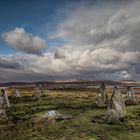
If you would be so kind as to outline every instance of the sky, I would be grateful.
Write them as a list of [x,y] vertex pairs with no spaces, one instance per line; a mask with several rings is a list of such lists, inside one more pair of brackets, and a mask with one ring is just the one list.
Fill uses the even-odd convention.
[[56,80],[72,80],[74,79],[81,80],[140,80],[140,12],[140,0],[58,0],[5,0],[0,2],[0,83],[9,82]]

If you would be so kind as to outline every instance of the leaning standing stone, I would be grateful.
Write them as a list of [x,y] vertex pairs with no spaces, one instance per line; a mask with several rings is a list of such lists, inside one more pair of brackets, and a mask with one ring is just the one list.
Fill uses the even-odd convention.
[[107,117],[108,121],[111,121],[120,120],[122,117],[123,119],[126,113],[125,107],[125,103],[123,98],[122,95],[117,87],[114,87],[112,95],[109,103],[108,108]]

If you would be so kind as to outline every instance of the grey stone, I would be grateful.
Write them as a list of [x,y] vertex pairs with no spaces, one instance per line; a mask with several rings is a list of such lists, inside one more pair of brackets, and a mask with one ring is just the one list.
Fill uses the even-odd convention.
[[0,118],[4,117],[5,119],[6,117],[6,108],[9,107],[10,107],[10,105],[6,91],[3,89],[1,89],[0,94]]
[[6,90],[2,89],[1,90],[0,97],[4,98],[3,99],[3,106],[6,107],[10,107],[10,103],[8,97]]
[[65,116],[64,116],[55,110],[51,110],[53,111],[49,111],[44,114],[43,113],[43,118],[44,118],[48,125],[53,125],[58,121],[70,119],[73,117]]
[[107,116],[108,121],[120,120],[122,117],[123,119],[126,114],[125,103],[122,95],[117,87],[114,87],[112,95],[110,101],[108,105],[108,109]]
[[21,97],[21,95],[17,89],[15,87],[13,90],[13,97]]
[[100,107],[104,107],[107,106],[108,101],[108,97],[106,89],[104,82],[103,81],[98,89],[97,94],[96,100],[97,98],[96,102],[96,106]]
[[2,117],[6,118],[6,114],[5,110],[4,105],[3,97],[0,97],[0,118],[2,118]]
[[128,86],[126,90],[126,92],[125,103],[129,105],[134,104],[136,104],[136,99],[133,91],[131,87]]
[[36,85],[34,89],[35,97],[38,98],[41,96],[43,96],[45,93],[44,87],[40,84],[41,85]]
[[44,115],[45,118],[51,117],[55,119],[55,120],[59,120],[63,119],[63,115],[62,115],[56,111],[54,110],[50,111],[49,111],[46,113]]

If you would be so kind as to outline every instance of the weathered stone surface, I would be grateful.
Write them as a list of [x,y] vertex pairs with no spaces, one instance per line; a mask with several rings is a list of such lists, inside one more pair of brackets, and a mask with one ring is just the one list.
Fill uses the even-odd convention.
[[107,106],[108,101],[108,97],[106,89],[104,82],[102,82],[97,92],[97,95],[96,106],[100,107],[104,107]]
[[55,110],[51,110],[53,111],[49,111],[42,116],[42,119],[46,121],[45,122],[49,125],[53,125],[58,121],[69,119],[73,118],[72,117],[66,116],[64,116]]
[[63,115],[62,115],[56,111],[54,109],[53,111],[49,111],[46,113],[45,113],[43,117],[48,118],[50,117],[55,119],[56,120],[63,120],[64,119]]
[[125,107],[125,103],[122,95],[117,87],[114,87],[112,95],[108,106],[107,118],[109,122],[110,121],[119,120],[125,116],[126,112]]
[[132,91],[131,87],[128,86],[126,92],[125,103],[129,105],[134,104],[136,104],[136,100],[133,90]]
[[10,107],[10,104],[7,93],[6,92],[4,89],[1,89],[0,97],[4,98],[3,99],[3,106],[6,107]]
[[1,89],[0,94],[0,118],[3,118],[1,117],[6,118],[6,107],[10,107],[10,105],[6,91],[3,89]]
[[17,88],[13,89],[13,97],[21,97],[21,96],[18,90],[16,89]]
[[45,93],[45,91],[42,85],[40,84],[41,85],[36,85],[34,89],[35,97],[39,98],[39,97],[44,95]]
[[4,117],[5,119],[6,115],[4,107],[4,104],[3,97],[0,97],[0,118]]

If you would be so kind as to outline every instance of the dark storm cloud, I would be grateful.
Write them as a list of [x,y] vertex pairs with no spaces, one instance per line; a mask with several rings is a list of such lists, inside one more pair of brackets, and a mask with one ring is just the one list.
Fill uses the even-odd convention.
[[18,62],[14,62],[14,60],[12,60],[12,61],[6,58],[7,59],[4,59],[0,57],[0,68],[7,69],[19,69],[23,68]]

